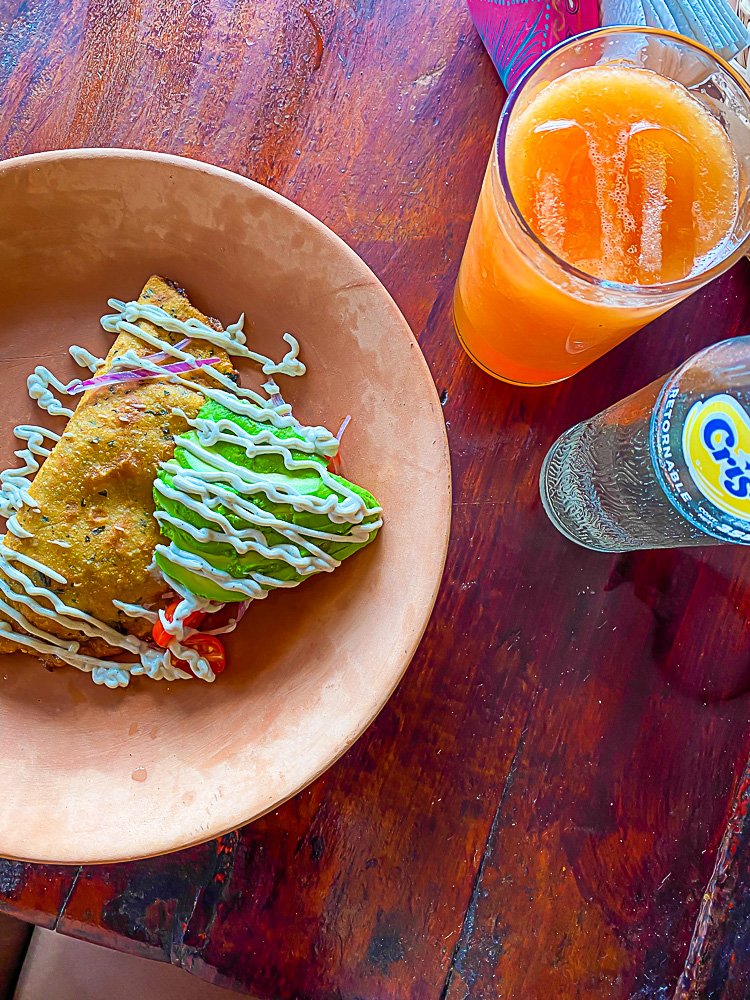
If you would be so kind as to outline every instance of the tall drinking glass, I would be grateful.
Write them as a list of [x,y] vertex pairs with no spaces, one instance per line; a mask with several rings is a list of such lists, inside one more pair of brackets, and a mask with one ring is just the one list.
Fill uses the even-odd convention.
[[644,28],[609,28],[578,36],[549,51],[511,93],[504,107],[460,269],[454,300],[454,325],[466,352],[487,372],[508,382],[525,385],[546,385],[569,377],[731,266],[750,247],[750,91],[740,75],[714,53],[680,35]]

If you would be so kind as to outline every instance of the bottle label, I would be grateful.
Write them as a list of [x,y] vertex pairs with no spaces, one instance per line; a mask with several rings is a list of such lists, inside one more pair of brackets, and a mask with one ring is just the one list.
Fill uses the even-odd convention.
[[694,403],[686,415],[682,437],[683,453],[691,478],[701,494],[717,508],[742,521],[750,522],[750,416],[741,404],[732,396],[722,393]]
[[750,414],[735,396],[722,392],[696,399],[696,394],[682,386],[679,368],[664,384],[652,414],[651,429],[651,452],[654,471],[669,500],[682,516],[700,530],[721,540],[750,544]]

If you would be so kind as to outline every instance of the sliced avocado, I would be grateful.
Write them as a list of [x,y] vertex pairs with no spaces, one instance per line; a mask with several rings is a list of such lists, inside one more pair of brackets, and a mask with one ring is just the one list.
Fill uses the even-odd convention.
[[[287,561],[271,559],[253,550],[239,554],[232,545],[218,542],[199,542],[186,531],[161,523],[161,532],[181,549],[200,556],[216,569],[240,580],[256,573],[284,581],[300,581],[305,578]],[[296,490],[325,499],[334,494],[315,469],[287,470],[281,455],[263,454],[249,458],[243,448],[220,441],[207,449],[235,465],[266,476],[278,485],[293,482]],[[352,525],[333,522],[325,515],[296,511],[290,504],[276,503],[261,492],[243,497],[246,501],[288,523],[333,534],[347,534]],[[245,600],[243,595],[230,591],[175,564],[164,555],[157,554],[156,562],[164,572],[198,596],[227,603]],[[233,413],[221,404],[209,400],[201,409],[199,417],[213,421],[230,420],[252,434],[257,434],[270,427]],[[156,508],[199,528],[222,529],[194,512],[179,501],[167,499],[155,490],[154,495]],[[366,541],[360,543],[313,540],[314,544],[335,559],[341,561],[374,539],[378,529],[373,529]],[[191,430],[178,437],[174,458],[183,468],[204,471],[208,465],[179,445],[181,440],[198,440],[198,433]],[[376,522],[380,515],[374,511],[379,505],[369,492],[339,476],[333,476],[334,480],[362,497],[367,509],[374,513],[362,523]],[[220,504],[216,509],[238,530],[259,528]],[[268,546],[290,544],[288,539],[273,529],[262,528]],[[312,460],[323,470],[326,466],[326,458],[292,450],[294,460]],[[305,438],[294,428],[274,429],[274,435],[284,440]],[[173,477],[161,469],[157,477],[167,485],[172,485]],[[309,555],[309,550],[299,545],[302,556]]]

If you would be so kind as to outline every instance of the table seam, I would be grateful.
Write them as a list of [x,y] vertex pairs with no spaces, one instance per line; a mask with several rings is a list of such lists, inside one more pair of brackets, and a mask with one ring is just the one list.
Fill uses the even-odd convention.
[[[58,932],[59,924],[65,913],[66,908],[76,887],[84,866],[78,866],[72,882],[61,904],[52,929],[54,932]],[[65,933],[61,931],[59,933]]]
[[462,948],[469,943],[479,898],[480,888],[484,872],[487,866],[497,835],[501,813],[511,786],[523,750],[531,716],[537,699],[535,695],[526,717],[514,751],[487,837],[479,866],[472,887],[471,893],[461,925],[460,933],[452,954],[449,967],[439,1000],[447,1000],[452,982],[457,960]]

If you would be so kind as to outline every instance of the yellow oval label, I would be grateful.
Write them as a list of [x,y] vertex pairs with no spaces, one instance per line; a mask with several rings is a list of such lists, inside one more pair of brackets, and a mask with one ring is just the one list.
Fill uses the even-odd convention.
[[703,496],[719,509],[743,521],[750,521],[750,416],[735,398],[727,394],[718,394],[696,403],[689,410],[683,427],[682,449],[692,480]]

